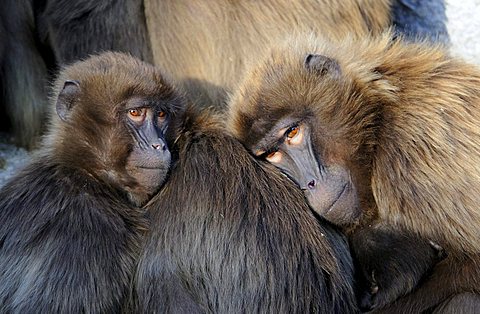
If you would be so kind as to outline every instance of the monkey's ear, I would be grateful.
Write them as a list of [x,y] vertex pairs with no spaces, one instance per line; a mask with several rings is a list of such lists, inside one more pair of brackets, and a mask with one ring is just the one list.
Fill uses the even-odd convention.
[[307,70],[312,71],[322,76],[328,74],[336,76],[340,75],[341,71],[340,66],[336,60],[323,55],[313,54],[308,54],[305,58],[304,65]]
[[78,81],[71,80],[67,80],[64,84],[63,88],[58,97],[56,104],[56,111],[61,120],[68,121],[71,109],[72,109],[75,103],[76,99],[80,93],[80,85]]

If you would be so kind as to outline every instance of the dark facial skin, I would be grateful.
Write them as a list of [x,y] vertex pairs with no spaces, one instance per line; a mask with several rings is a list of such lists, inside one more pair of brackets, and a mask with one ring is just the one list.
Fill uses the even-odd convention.
[[352,289],[351,269],[348,269],[349,253],[336,228],[317,220],[307,206],[301,192],[269,164],[255,160],[239,142],[226,133],[221,123],[223,117],[207,110],[200,111],[192,106],[183,117],[176,143],[178,158],[164,187],[145,207],[151,224],[150,232],[146,235],[144,249],[137,268],[135,286],[139,313],[356,313],[356,302],[347,289]]
[[133,99],[127,103],[126,118],[126,124],[135,140],[135,144],[127,160],[126,171],[142,185],[154,189],[158,186],[158,182],[163,182],[168,170],[171,159],[171,155],[166,143],[165,136],[165,132],[168,125],[168,118],[167,113],[159,108],[150,105],[140,99]]
[[353,208],[358,204],[356,188],[351,181],[350,174],[347,168],[337,164],[326,164],[315,151],[311,136],[311,127],[307,121],[299,121],[291,117],[280,120],[262,140],[253,149],[254,154],[265,159],[280,169],[302,189],[312,208],[323,217],[332,222],[339,225],[346,224],[357,218],[357,211],[346,211],[345,208]]

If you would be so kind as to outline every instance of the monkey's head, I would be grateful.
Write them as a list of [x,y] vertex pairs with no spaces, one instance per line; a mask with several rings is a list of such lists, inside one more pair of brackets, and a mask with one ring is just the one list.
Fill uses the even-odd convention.
[[374,133],[377,115],[367,103],[359,89],[364,88],[346,72],[338,60],[316,52],[318,48],[296,50],[289,48],[273,52],[266,60],[250,72],[243,83],[230,100],[228,127],[233,133],[254,155],[275,165],[301,188],[313,209],[328,220],[338,225],[344,225],[357,222],[363,208],[371,206],[373,200],[370,186],[372,157],[374,146]]
[[173,137],[171,124],[177,112],[182,111],[184,106],[184,100],[164,78],[158,69],[127,55],[108,52],[73,64],[62,71],[56,83],[55,98],[55,111],[52,115],[52,124],[49,135],[46,140],[46,147],[51,149],[51,154],[58,163],[86,171],[91,176],[114,188],[127,192],[131,201],[137,204],[145,202],[163,183],[167,175],[171,160],[168,142]]

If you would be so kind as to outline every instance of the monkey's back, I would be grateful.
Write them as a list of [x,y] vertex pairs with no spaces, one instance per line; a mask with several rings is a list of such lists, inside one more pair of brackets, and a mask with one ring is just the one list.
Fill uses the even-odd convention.
[[352,288],[352,264],[345,239],[329,225],[319,222],[308,207],[301,193],[285,178],[271,167],[258,162],[250,156],[242,145],[220,129],[200,119],[192,122],[178,141],[180,158],[165,186],[148,207],[152,222],[152,232],[147,238],[146,248],[140,263],[137,278],[137,293],[142,311],[238,313],[272,312],[291,313],[320,312],[350,313],[356,309]]
[[193,100],[222,106],[226,99],[226,92],[230,92],[242,75],[246,65],[257,60],[270,47],[290,36],[313,32],[340,39],[346,34],[364,36],[371,32],[377,34],[389,25],[390,5],[388,0],[349,1],[333,1],[329,0],[315,1],[232,1],[206,0],[193,2],[188,0],[176,1],[165,1],[151,0],[145,2],[146,16],[155,64],[170,73],[195,96]]

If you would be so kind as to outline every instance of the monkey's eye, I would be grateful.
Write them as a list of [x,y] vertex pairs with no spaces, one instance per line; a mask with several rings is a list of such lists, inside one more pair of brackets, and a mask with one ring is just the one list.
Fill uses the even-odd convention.
[[285,132],[285,142],[290,145],[295,145],[300,144],[303,140],[303,128],[300,126],[296,125],[291,127]]
[[128,116],[132,121],[137,122],[143,122],[144,118],[145,120],[146,113],[146,109],[144,108],[134,108],[128,110]]
[[285,133],[287,139],[291,139],[295,137],[299,132],[299,127],[295,125],[295,126],[290,127]]
[[130,109],[129,112],[130,115],[136,117],[140,116],[142,115],[142,111],[139,109]]
[[270,162],[272,163],[276,163],[280,162],[282,157],[282,153],[279,151],[277,149],[266,154],[265,159]]
[[167,116],[167,113],[164,111],[159,111],[157,115],[158,116],[158,120],[161,122],[165,120]]

